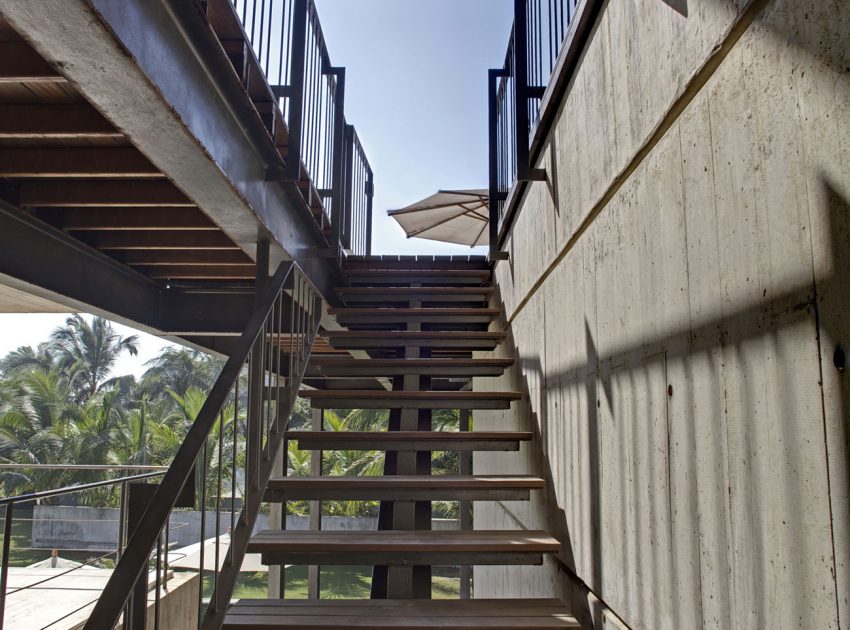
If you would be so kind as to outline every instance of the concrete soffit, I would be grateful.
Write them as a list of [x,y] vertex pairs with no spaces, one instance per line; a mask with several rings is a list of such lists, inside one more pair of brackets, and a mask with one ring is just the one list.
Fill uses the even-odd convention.
[[[220,227],[246,253],[255,259],[257,239],[270,238],[272,270],[282,260],[296,259],[326,296],[332,283],[326,262],[314,255],[322,240],[315,225],[309,225],[304,214],[281,183],[265,181],[267,167],[276,156],[269,140],[264,148],[256,131],[263,125],[255,115],[247,116],[249,102],[237,78],[229,64],[213,63],[210,41],[200,55],[198,40],[205,35],[207,40],[215,39],[199,15],[193,16],[186,13],[197,10],[193,3],[175,3],[168,0],[39,0],[3,0],[0,13],[45,58],[77,86],[81,93]],[[188,20],[198,25],[190,35],[181,25]],[[228,59],[219,50],[219,61]]]

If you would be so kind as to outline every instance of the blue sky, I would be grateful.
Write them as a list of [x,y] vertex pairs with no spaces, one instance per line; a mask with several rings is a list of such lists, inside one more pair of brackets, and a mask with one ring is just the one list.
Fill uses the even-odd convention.
[[346,109],[348,122],[355,124],[375,173],[376,187],[373,253],[471,253],[470,248],[417,239],[407,239],[395,221],[386,216],[386,210],[405,206],[444,188],[487,188],[487,70],[503,63],[512,21],[511,0],[316,0],[332,62],[346,67]]
[[[407,239],[399,226],[386,215],[386,210],[406,206],[442,188],[487,188],[487,68],[501,66],[512,22],[511,0],[316,0],[333,64],[346,67],[346,110],[348,121],[356,126],[376,177],[373,242],[373,253],[438,254],[472,254],[471,248],[418,239]],[[34,345],[46,339],[50,332],[64,321],[66,315],[5,315],[0,315],[0,356],[23,345]],[[148,335],[141,335],[140,357],[120,360],[115,372],[141,374],[143,362],[155,356],[166,343]],[[122,334],[133,334],[131,329],[119,327]]]

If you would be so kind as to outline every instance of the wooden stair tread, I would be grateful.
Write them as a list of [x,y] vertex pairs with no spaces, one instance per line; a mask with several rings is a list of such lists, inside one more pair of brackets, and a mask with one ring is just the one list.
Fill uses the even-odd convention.
[[557,540],[544,531],[508,530],[462,530],[446,531],[412,530],[350,531],[293,531],[267,530],[256,533],[248,543],[247,553],[260,553],[263,564],[332,565],[360,565],[364,564],[398,566],[426,565],[439,566],[468,565],[542,565],[544,554],[559,553],[561,546]]
[[381,390],[299,390],[299,396],[306,398],[322,398],[327,399],[350,398],[378,399],[385,398],[420,399],[428,400],[450,398],[480,400],[492,399],[511,400],[519,400],[523,397],[523,393],[515,392],[446,391],[403,391]]
[[514,363],[513,359],[424,358],[420,359],[378,358],[360,359],[348,356],[314,356],[310,360],[308,374],[312,376],[360,377],[371,376],[389,376],[405,374],[425,374],[433,376],[452,377],[498,375]]
[[439,294],[446,293],[490,295],[496,291],[493,287],[388,287],[384,286],[372,287],[337,287],[333,290],[339,294],[362,295],[386,295],[393,298],[397,295],[412,294]]
[[406,268],[432,268],[437,267],[441,269],[489,269],[490,265],[484,256],[474,255],[371,255],[367,256],[350,256],[345,260],[343,268],[347,271],[363,268],[385,268],[389,269]]
[[579,624],[559,599],[448,600],[324,600],[320,601],[298,600],[262,600],[241,600],[230,607],[225,618],[224,627],[230,630],[248,630],[286,628],[335,628],[339,630],[370,628],[378,630],[424,630],[432,628],[450,628],[461,630],[477,628],[495,630],[566,628],[580,628]]
[[371,338],[380,339],[385,338],[402,340],[431,339],[437,340],[444,339],[485,339],[504,340],[506,332],[474,331],[349,331],[345,331],[326,331],[321,334],[330,341],[335,339],[364,338]]
[[440,287],[413,287],[360,286],[356,287],[339,287],[334,290],[346,303],[384,304],[403,303],[418,300],[425,302],[447,302],[476,303],[486,302],[495,290],[491,287],[460,287],[456,286]]
[[546,484],[542,478],[523,475],[506,476],[408,475],[388,475],[371,477],[285,477],[270,479],[266,491],[266,501],[297,500],[420,500],[428,501],[443,500],[528,500],[530,490],[542,489]]
[[424,275],[457,276],[475,276],[485,278],[489,278],[491,274],[490,269],[463,269],[451,268],[443,269],[435,266],[431,267],[424,267],[416,268],[414,267],[406,268],[402,265],[398,267],[387,267],[383,268],[377,267],[367,267],[356,269],[344,269],[345,275],[373,275],[378,277],[391,276],[398,274]]
[[556,553],[560,550],[561,544],[547,532],[539,530],[441,530],[325,531],[263,530],[253,535],[248,545],[248,553],[280,552],[285,550],[300,551],[320,551],[324,553],[370,552],[449,552],[461,550],[468,552],[509,552]]
[[404,317],[451,316],[491,316],[496,318],[502,311],[496,308],[478,307],[455,308],[449,307],[426,307],[414,308],[400,307],[396,308],[390,307],[332,307],[327,309],[330,315],[345,316],[371,316]]
[[486,307],[371,307],[328,307],[328,313],[333,314],[351,314],[362,313],[393,314],[467,314],[471,313],[476,314],[482,314],[482,313],[498,315],[502,309]]
[[319,449],[326,450],[408,450],[429,451],[452,450],[517,450],[520,442],[532,440],[532,432],[494,432],[474,431],[468,432],[450,431],[391,431],[369,432],[343,431],[291,431],[287,433],[287,440],[297,441],[301,450]]
[[386,367],[425,366],[451,368],[455,366],[491,366],[510,367],[516,362],[513,358],[501,359],[469,359],[419,358],[415,359],[395,358],[375,358],[361,359],[349,356],[317,356],[310,358],[310,364],[319,367],[342,367],[358,365],[365,366]]
[[355,331],[347,330],[345,331],[328,331],[323,334],[332,347],[340,349],[371,348],[389,348],[407,345],[417,345],[436,348],[471,349],[493,349],[505,339],[506,333],[502,332],[468,331],[396,331],[374,330]]
[[345,488],[354,487],[390,486],[430,488],[437,487],[464,488],[487,486],[497,487],[501,486],[520,487],[536,489],[543,488],[545,483],[542,478],[525,475],[475,475],[469,476],[447,475],[382,475],[380,476],[335,477],[282,477],[274,478],[269,481],[269,487],[288,487],[295,488],[320,486]]
[[491,274],[489,270],[463,269],[448,269],[444,270],[431,268],[411,269],[400,268],[396,269],[365,268],[356,270],[348,270],[344,272],[349,282],[358,284],[372,282],[390,285],[401,285],[415,282],[433,284],[461,284],[480,285],[490,279]]
[[467,432],[455,431],[380,431],[376,432],[356,431],[289,431],[286,438],[292,440],[311,438],[333,438],[339,440],[360,441],[380,438],[386,440],[405,440],[414,438],[422,441],[453,440],[482,440],[529,441],[533,436],[532,432],[487,431],[471,431]]
[[509,409],[512,402],[519,400],[523,397],[521,393],[509,392],[432,391],[403,391],[379,389],[375,390],[357,389],[328,389],[324,390],[300,390],[299,396],[310,399],[312,407],[336,408],[389,409],[402,408],[415,409]]

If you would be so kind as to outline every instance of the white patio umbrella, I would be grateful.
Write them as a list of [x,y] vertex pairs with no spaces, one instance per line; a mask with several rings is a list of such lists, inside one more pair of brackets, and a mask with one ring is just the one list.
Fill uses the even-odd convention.
[[415,237],[444,242],[473,246],[489,245],[489,196],[487,190],[441,190],[435,194],[404,208],[388,211],[388,215],[392,217],[401,225],[408,237]]

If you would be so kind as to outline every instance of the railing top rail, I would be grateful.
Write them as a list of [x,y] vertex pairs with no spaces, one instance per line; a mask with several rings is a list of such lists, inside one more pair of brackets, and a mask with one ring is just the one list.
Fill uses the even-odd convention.
[[34,470],[69,470],[92,471],[117,471],[121,470],[146,471],[164,471],[168,469],[168,466],[149,465],[103,465],[99,464],[81,465],[57,464],[32,464],[4,463],[0,465],[0,470],[6,469],[17,470],[15,469]]
[[85,491],[123,483],[144,480],[164,475],[166,471],[159,471],[136,475],[122,477],[115,479],[69,486],[48,490],[2,498],[0,498],[0,506],[4,506],[12,503],[19,503],[32,501]]

